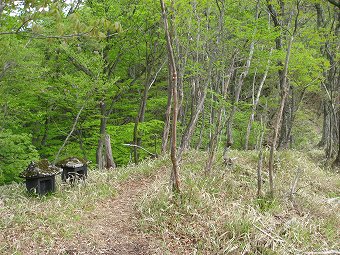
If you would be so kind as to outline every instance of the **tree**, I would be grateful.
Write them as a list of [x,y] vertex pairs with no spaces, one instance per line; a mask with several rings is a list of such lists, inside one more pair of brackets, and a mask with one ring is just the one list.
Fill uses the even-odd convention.
[[171,139],[172,137],[171,144],[171,159],[173,167],[172,168],[171,179],[171,183],[173,191],[177,193],[180,192],[180,182],[178,161],[177,154],[177,124],[178,108],[177,85],[177,73],[175,60],[174,56],[174,52],[172,46],[172,42],[169,31],[169,27],[167,17],[164,1],[160,0],[163,21],[164,23],[165,35],[167,43],[168,60],[169,64],[170,74],[169,81],[171,82],[171,86],[173,103],[172,112],[173,112],[172,116]]

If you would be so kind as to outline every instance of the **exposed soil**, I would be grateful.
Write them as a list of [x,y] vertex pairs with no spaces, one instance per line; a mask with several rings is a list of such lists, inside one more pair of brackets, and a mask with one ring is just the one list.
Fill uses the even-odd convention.
[[[43,223],[38,226],[24,226],[8,228],[5,232],[0,231],[0,244],[4,243],[11,246],[10,250],[15,250],[21,252],[18,254],[49,254],[54,255],[63,254],[78,254],[95,255],[99,254],[140,255],[162,254],[159,250],[159,241],[155,238],[142,232],[138,227],[138,214],[136,209],[136,205],[151,186],[163,171],[159,171],[158,175],[149,177],[135,177],[131,180],[125,181],[117,187],[118,191],[115,197],[98,201],[93,204],[93,210],[87,211],[78,211],[81,216],[76,224],[76,231],[67,236],[63,235],[48,228],[48,224]],[[31,237],[40,233],[53,237],[51,242],[38,241],[33,243]],[[0,254],[3,254],[3,249],[0,249]]]
[[119,194],[113,199],[103,201],[95,205],[95,209],[89,214],[85,216],[85,219],[79,224],[86,224],[86,231],[83,233],[77,233],[76,237],[66,242],[61,240],[50,254],[117,254],[122,255],[129,254],[133,255],[142,254],[159,254],[157,251],[157,241],[138,230],[137,214],[135,205],[146,191],[150,185],[155,179],[155,177],[126,181],[119,189]]

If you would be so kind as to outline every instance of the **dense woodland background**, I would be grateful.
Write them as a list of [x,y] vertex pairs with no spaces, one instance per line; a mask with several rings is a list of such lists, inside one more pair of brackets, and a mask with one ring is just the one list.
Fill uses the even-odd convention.
[[[190,148],[209,151],[205,169],[209,173],[217,149],[223,149],[224,163],[230,162],[229,149],[266,150],[287,149],[306,150],[318,147],[325,149],[324,159],[336,166],[340,165],[340,108],[340,2],[335,0],[281,0],[275,1],[187,0],[165,1],[166,9],[162,17],[160,2],[151,0],[37,1],[5,1],[0,2],[0,185],[19,180],[18,175],[32,159],[47,158],[53,163],[67,156],[80,156],[90,161],[101,169],[138,162],[144,158],[168,152],[170,147],[171,105],[175,89],[178,95],[177,150],[176,154],[178,163],[184,151]],[[171,50],[166,44],[172,46],[176,73],[176,87],[174,87],[173,67],[171,63]],[[167,43],[164,29],[168,31]]]

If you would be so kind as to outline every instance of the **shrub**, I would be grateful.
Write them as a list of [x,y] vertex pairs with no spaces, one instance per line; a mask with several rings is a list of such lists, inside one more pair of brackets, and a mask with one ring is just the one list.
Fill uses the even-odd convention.
[[0,131],[0,185],[13,182],[12,181],[18,182],[21,180],[17,175],[26,168],[30,161],[39,159],[39,154],[35,148],[32,144],[30,135],[24,133],[22,134],[14,134],[10,131]]

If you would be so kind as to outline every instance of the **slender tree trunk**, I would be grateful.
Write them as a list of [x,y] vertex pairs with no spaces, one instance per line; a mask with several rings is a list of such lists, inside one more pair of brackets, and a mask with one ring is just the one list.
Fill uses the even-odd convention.
[[301,104],[303,100],[308,86],[307,86],[305,87],[304,87],[299,98],[300,99],[296,99],[292,98],[293,103],[291,105],[291,111],[290,115],[291,115],[289,124],[286,128],[286,137],[285,144],[284,142],[281,146],[281,148],[287,148],[292,146],[293,139],[292,138],[292,132],[295,119],[298,111],[299,111]]
[[111,145],[110,136],[109,134],[105,134],[105,140],[104,138],[105,148],[105,168],[108,169],[112,169],[116,167],[114,160],[113,161],[112,150]]
[[205,112],[204,105],[203,103],[202,116],[202,122],[200,132],[199,139],[196,146],[196,150],[199,150],[201,148],[204,131],[205,125]]
[[[162,154],[166,153],[167,152],[169,136],[170,132],[171,111],[172,93],[171,85],[172,85],[170,78],[169,80],[168,91],[167,102],[167,106],[165,116],[165,120],[162,138],[162,146],[161,150]],[[170,71],[170,66],[169,69],[169,77],[171,76]]]
[[[206,174],[210,173],[215,156],[216,151],[218,146],[218,138],[222,129],[222,120],[224,109],[222,105],[221,105],[218,110],[217,123],[215,126],[215,130],[213,135],[210,141],[209,148],[209,154],[207,162],[205,168],[205,172]],[[234,56],[230,65],[229,70],[227,81],[224,81],[224,79],[222,79],[222,87],[221,91],[223,99],[226,100],[227,93],[228,89],[234,69],[235,60],[235,56]]]
[[160,67],[153,78],[151,82],[150,79],[150,74],[151,70],[147,72],[147,77],[145,82],[143,95],[140,106],[139,110],[138,115],[135,122],[133,135],[134,143],[136,146],[134,146],[134,160],[135,164],[138,164],[138,152],[137,150],[139,145],[140,147],[142,139],[138,137],[138,126],[140,122],[144,122],[145,115],[147,102],[148,97],[148,93],[152,86],[155,82],[159,73],[163,67],[165,63],[165,61]]
[[199,100],[198,104],[194,113],[193,113],[189,123],[182,137],[181,145],[179,149],[178,156],[178,157],[180,161],[183,152],[189,148],[190,141],[196,126],[199,116],[200,113],[202,112],[205,100],[206,94],[206,88],[203,88],[202,94]]
[[106,132],[107,120],[108,116],[111,112],[111,108],[107,113],[106,109],[106,105],[103,99],[100,103],[101,116],[100,123],[100,136],[98,142],[98,144],[96,154],[96,161],[98,169],[102,170],[106,168],[108,169],[113,168],[115,168],[115,164],[113,159],[111,146],[110,141],[110,137]]
[[322,132],[322,136],[318,144],[317,143],[317,147],[321,148],[325,146],[326,144],[326,139],[327,135],[328,125],[327,117],[328,113],[325,100],[324,99],[322,104],[323,112],[323,123]]
[[214,162],[216,152],[218,143],[218,137],[221,130],[222,116],[223,110],[221,107],[218,112],[216,130],[215,128],[215,132],[210,142],[209,154],[207,162],[205,168],[205,173],[208,174],[211,172],[213,162]]
[[[250,46],[250,49],[248,58],[246,62],[245,69],[241,74],[239,78],[235,93],[235,97],[233,105],[227,124],[227,138],[225,148],[229,147],[233,144],[232,129],[234,118],[234,116],[236,112],[237,105],[239,101],[241,92],[244,82],[244,80],[248,74],[250,68],[252,57],[254,52],[254,48],[255,42],[253,41]],[[226,155],[224,155],[225,159]]]
[[49,128],[50,118],[51,118],[50,116],[46,116],[44,126],[44,133],[40,143],[41,147],[44,147],[46,145],[48,134]]
[[59,158],[61,152],[66,145],[67,142],[73,133],[79,120],[81,114],[85,106],[85,103],[80,109],[78,112],[78,113],[75,119],[71,130],[65,139],[62,145],[58,151],[53,162],[53,164],[56,164]]
[[[265,72],[258,88],[257,94],[252,107],[252,111],[250,115],[247,127],[247,129],[245,141],[245,150],[248,150],[249,142],[250,135],[253,122],[254,122],[254,118],[259,101],[261,94],[263,86],[267,77],[270,65],[270,59],[268,59],[268,60]],[[271,49],[270,54],[271,56],[272,50],[272,49]]]
[[[226,143],[225,145],[223,158],[226,163],[227,161],[227,152],[233,143],[232,128],[233,126],[234,116],[236,112],[237,105],[239,101],[241,93],[245,78],[246,78],[249,72],[254,51],[255,43],[254,37],[256,34],[256,27],[253,33],[253,38],[251,43],[250,46],[248,58],[244,67],[244,71],[240,74],[237,86],[235,89],[235,96],[231,112],[230,113],[227,123],[227,130],[226,132],[227,136]],[[255,14],[255,20],[257,20],[259,15],[260,1],[258,0],[256,5]]]
[[339,108],[338,115],[338,148],[337,157],[333,164],[335,166],[339,167],[340,165],[340,110]]
[[169,65],[171,74],[170,81],[171,79],[171,84],[173,103],[173,113],[172,118],[171,137],[172,138],[171,145],[171,159],[173,167],[172,166],[171,182],[173,191],[177,193],[180,192],[180,186],[179,169],[177,157],[177,145],[176,141],[177,135],[177,125],[178,107],[177,84],[177,73],[175,60],[172,45],[169,29],[166,11],[164,1],[160,0],[161,7],[166,39],[167,43],[167,48]]
[[99,170],[103,170],[105,166],[104,159],[103,148],[104,150],[104,142],[106,131],[106,125],[107,121],[106,112],[106,106],[104,102],[102,102],[104,101],[100,102],[100,109],[101,113],[100,124],[100,137],[99,137],[97,149],[96,154],[96,163]]
[[84,160],[87,160],[88,158],[86,152],[86,151],[83,145],[83,141],[81,129],[78,129],[77,132],[79,143],[80,150],[82,151]]
[[1,17],[1,16],[5,7],[6,6],[5,1],[1,0],[0,1],[0,19]]
[[[144,90],[139,110],[138,115],[135,122],[133,135],[134,143],[136,145],[141,146],[141,139],[138,134],[138,126],[140,122],[144,122],[144,118],[146,109],[146,105],[149,88],[149,76],[147,73],[147,76],[144,87]],[[136,149],[139,148],[135,146],[134,148],[134,163],[137,164],[138,164],[139,158],[138,150]]]
[[262,129],[259,144],[259,152],[258,159],[257,176],[257,196],[259,199],[262,195],[262,175],[263,159],[263,148],[262,143],[263,145],[263,139],[265,130],[265,126],[262,123],[262,119],[261,118]]
[[287,78],[288,69],[291,51],[292,44],[293,42],[294,36],[292,35],[288,43],[288,47],[287,49],[285,62],[283,72],[283,77],[282,90],[283,88],[280,105],[275,122],[274,127],[274,132],[270,149],[269,164],[269,170],[268,168],[269,176],[269,185],[270,187],[269,194],[272,198],[274,195],[274,182],[273,178],[274,162],[274,153],[276,149],[276,146],[282,118],[285,102],[288,95]]

